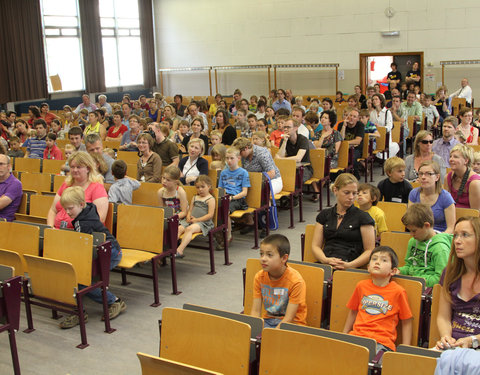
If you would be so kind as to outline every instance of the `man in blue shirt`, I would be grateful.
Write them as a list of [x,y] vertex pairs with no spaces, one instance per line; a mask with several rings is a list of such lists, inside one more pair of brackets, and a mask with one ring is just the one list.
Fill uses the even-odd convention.
[[25,158],[30,158],[43,159],[44,151],[46,147],[46,141],[47,127],[46,122],[42,119],[38,119],[34,121],[34,126],[36,130],[36,137],[31,138],[27,139],[23,146],[27,148],[27,150],[25,154]]
[[454,116],[449,116],[443,121],[442,132],[442,138],[435,140],[432,147],[432,151],[444,159],[445,165],[447,168],[450,167],[449,161],[451,149],[460,142],[455,138],[455,132],[458,125],[458,119]]
[[281,89],[277,89],[277,96],[278,100],[273,103],[272,106],[275,112],[280,108],[284,108],[291,112],[291,103],[287,100],[285,99],[286,95],[285,90]]

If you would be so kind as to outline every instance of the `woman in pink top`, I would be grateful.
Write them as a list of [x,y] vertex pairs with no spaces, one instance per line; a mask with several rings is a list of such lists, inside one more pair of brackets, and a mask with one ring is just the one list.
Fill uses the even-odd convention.
[[85,199],[87,203],[93,203],[96,207],[101,221],[105,222],[108,209],[108,195],[103,185],[103,177],[97,172],[95,164],[92,158],[88,153],[80,151],[72,154],[68,160],[70,168],[70,174],[59,189],[52,204],[47,217],[47,224],[55,228],[73,228],[71,223],[72,219],[67,215],[60,203],[60,199],[62,194],[65,189],[71,186],[79,186],[83,188],[85,192]]
[[[454,146],[450,152],[450,162],[451,172],[448,173],[445,179],[444,187],[452,196],[455,201],[455,206],[459,208],[467,208],[480,209],[480,176],[475,173],[472,169],[473,153],[472,148],[462,144],[458,144]],[[462,185],[464,185],[462,190]]]

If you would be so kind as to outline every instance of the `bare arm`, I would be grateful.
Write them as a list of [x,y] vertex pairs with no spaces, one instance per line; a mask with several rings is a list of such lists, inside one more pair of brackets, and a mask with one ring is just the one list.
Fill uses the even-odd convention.
[[475,181],[471,181],[469,188],[469,198],[470,208],[476,209],[480,209],[480,180],[473,180]]
[[407,345],[412,345],[412,338],[413,326],[412,322],[413,318],[409,318],[411,319],[402,320],[401,322],[402,336],[402,344]]
[[348,334],[353,328],[353,327],[358,311],[351,310],[350,309],[343,329],[343,333],[347,333]]
[[11,204],[12,201],[13,200],[8,197],[9,196],[3,195],[0,198],[0,210],[4,209],[6,207]]
[[262,302],[261,298],[254,298],[253,301],[252,305],[251,314],[249,315],[256,317],[261,317],[261,306]]
[[453,234],[454,227],[456,219],[456,215],[455,206],[453,203],[451,205],[444,209],[444,213],[447,227],[444,233],[448,233]]
[[92,202],[96,206],[99,217],[102,223],[105,223],[106,218],[108,211],[108,207],[109,203],[107,197],[102,197],[97,199]]
[[444,292],[443,287],[440,293],[438,316],[437,314],[437,325],[438,329],[441,339],[437,342],[436,347],[439,349],[446,349],[455,344],[456,340],[451,337],[452,331],[451,318],[452,320],[451,311],[451,303],[447,299]]
[[186,217],[187,215],[188,210],[189,206],[188,205],[188,201],[186,193],[184,189],[183,188],[179,188],[178,192],[178,196],[180,201],[180,212],[178,213],[179,219],[182,219]]
[[[300,305],[296,304],[288,303],[286,310],[285,315],[282,320],[281,323],[290,323],[294,322],[294,319],[298,309],[298,306]],[[279,329],[280,327],[280,323],[276,328]]]
[[211,199],[207,202],[208,206],[208,213],[205,215],[198,218],[193,218],[192,216],[192,223],[203,222],[208,220],[213,219],[214,215],[215,209],[216,204],[215,199]]
[[169,165],[177,166],[178,168],[179,160],[180,160],[178,156],[173,158],[172,159],[172,163]]
[[478,140],[479,132],[477,128],[474,128],[473,133],[473,138],[471,143],[468,144],[470,145],[478,145]]
[[47,225],[53,227],[54,227],[55,218],[57,213],[56,206],[56,205],[60,200],[60,195],[56,194],[49,211],[47,215]]
[[349,145],[351,146],[355,146],[359,145],[362,141],[362,137],[356,137],[356,138],[350,141],[348,141]]
[[238,194],[234,196],[232,196],[232,199],[237,200],[247,196],[248,190],[248,188],[247,187],[243,187],[241,192]]

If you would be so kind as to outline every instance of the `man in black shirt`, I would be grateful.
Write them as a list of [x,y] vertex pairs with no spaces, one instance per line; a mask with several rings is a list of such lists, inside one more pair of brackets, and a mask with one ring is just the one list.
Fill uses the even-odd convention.
[[392,71],[388,73],[387,77],[387,81],[389,85],[389,89],[390,91],[393,87],[391,86],[392,81],[393,82],[397,83],[396,84],[394,87],[399,87],[402,77],[401,73],[397,70],[397,65],[394,61],[393,63],[392,61],[391,66]]
[[348,113],[346,119],[338,124],[338,130],[342,136],[343,139],[349,142],[350,147],[354,146],[353,161],[354,173],[355,177],[360,178],[359,171],[359,163],[356,159],[361,158],[362,154],[363,143],[363,139],[365,132],[365,125],[359,121],[359,111],[356,109],[351,109]]

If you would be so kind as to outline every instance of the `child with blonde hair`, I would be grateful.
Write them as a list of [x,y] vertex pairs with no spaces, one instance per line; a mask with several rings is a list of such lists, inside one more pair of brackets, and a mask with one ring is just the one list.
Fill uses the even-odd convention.
[[478,152],[474,152],[474,155],[472,168],[475,173],[480,174],[480,151],[476,151]]
[[195,182],[197,193],[192,199],[191,203],[186,216],[180,223],[178,231],[178,235],[179,239],[183,235],[180,245],[177,248],[176,258],[183,258],[185,248],[192,241],[193,234],[201,232],[205,237],[209,231],[214,228],[213,218],[215,211],[216,203],[214,198],[211,194],[212,184],[211,179],[205,175],[200,175]]
[[270,148],[271,146],[271,144],[266,133],[262,131],[255,131],[252,136],[252,143],[258,146],[263,147]]
[[60,173],[62,175],[68,175],[70,171],[70,169],[68,161],[69,157],[76,151],[75,146],[73,146],[73,145],[69,143],[65,145],[64,150],[65,158],[67,161],[62,165]]
[[225,168],[226,164],[226,153],[227,151],[226,146],[220,143],[213,146],[211,151],[212,161],[210,165],[210,169],[213,169],[222,170]]
[[222,132],[218,130],[213,130],[210,134],[210,139],[211,145],[208,150],[208,155],[211,155],[212,148],[216,145],[221,143],[222,141]]
[[186,192],[181,185],[180,179],[181,171],[177,166],[171,165],[164,169],[161,181],[163,187],[159,189],[157,193],[159,201],[159,205],[163,207],[172,207],[174,214],[178,214],[179,220],[183,219],[187,216],[188,204]]

